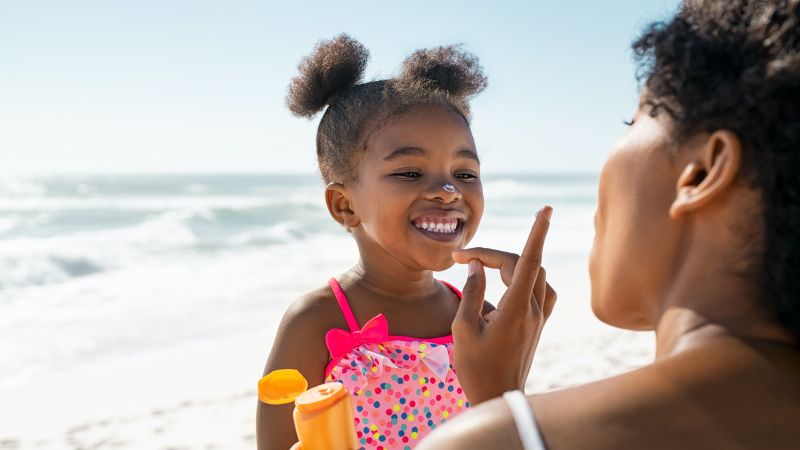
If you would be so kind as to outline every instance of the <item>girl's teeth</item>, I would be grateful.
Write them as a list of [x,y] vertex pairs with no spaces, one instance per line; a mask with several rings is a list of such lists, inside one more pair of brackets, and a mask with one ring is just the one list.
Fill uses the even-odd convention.
[[441,233],[452,233],[456,231],[457,227],[457,222],[437,223],[433,222],[429,223],[430,222],[421,221],[417,226],[418,228],[429,231]]

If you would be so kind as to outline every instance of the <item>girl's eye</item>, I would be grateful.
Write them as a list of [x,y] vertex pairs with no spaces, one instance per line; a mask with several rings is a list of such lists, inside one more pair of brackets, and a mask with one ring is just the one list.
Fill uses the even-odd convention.
[[631,126],[636,122],[632,119],[630,120],[623,120],[623,124],[629,127]]
[[418,178],[422,175],[420,172],[414,171],[403,171],[405,172],[400,172],[393,174],[393,176],[405,178],[414,179]]
[[465,173],[458,173],[454,175],[457,179],[465,180],[466,181],[476,179],[478,178],[476,174],[468,172],[463,172]]

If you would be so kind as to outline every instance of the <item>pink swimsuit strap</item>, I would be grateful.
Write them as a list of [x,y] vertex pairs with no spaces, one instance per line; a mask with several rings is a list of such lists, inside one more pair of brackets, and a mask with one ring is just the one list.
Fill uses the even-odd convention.
[[360,328],[357,321],[349,305],[349,303],[345,295],[343,290],[338,282],[335,278],[331,278],[328,283],[334,294],[351,332],[354,332],[361,329]]
[[[349,303],[341,286],[335,278],[331,278],[328,283],[339,305],[345,319],[352,333],[361,329],[349,305]],[[437,280],[455,293],[460,301],[462,294],[458,289],[449,283],[441,280]]]

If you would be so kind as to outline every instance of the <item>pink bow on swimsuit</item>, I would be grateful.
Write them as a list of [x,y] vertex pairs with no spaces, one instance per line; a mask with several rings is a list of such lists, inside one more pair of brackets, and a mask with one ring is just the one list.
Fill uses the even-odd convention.
[[379,314],[371,319],[359,330],[351,332],[340,329],[332,329],[327,332],[325,338],[326,344],[331,354],[334,359],[341,358],[360,346],[367,343],[381,343],[387,341],[389,337],[388,328],[388,322],[383,314]]

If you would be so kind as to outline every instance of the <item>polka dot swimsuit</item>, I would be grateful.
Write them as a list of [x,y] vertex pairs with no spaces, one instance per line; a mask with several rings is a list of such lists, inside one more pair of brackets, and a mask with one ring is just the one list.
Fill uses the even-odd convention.
[[[386,319],[381,313],[361,327],[357,323],[341,287],[334,278],[329,282],[351,331],[331,329],[325,337],[332,359],[326,370],[326,382],[337,381],[342,383],[352,395],[355,426],[361,449],[392,449],[411,450],[423,436],[469,406],[453,367],[453,336],[425,339],[389,335]],[[443,282],[460,298],[461,293],[451,285]]]

